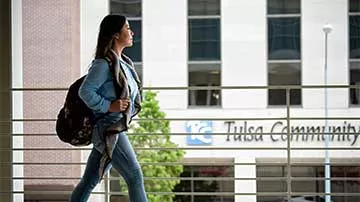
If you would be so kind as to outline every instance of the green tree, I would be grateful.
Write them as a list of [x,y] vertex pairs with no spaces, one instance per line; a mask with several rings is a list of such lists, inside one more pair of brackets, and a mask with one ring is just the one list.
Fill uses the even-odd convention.
[[[170,128],[168,120],[151,120],[154,119],[164,119],[167,115],[160,110],[159,102],[156,99],[157,93],[152,91],[145,91],[142,104],[142,109],[138,116],[141,120],[134,124],[132,124],[130,132],[134,134],[128,136],[134,148],[138,147],[143,148],[174,148],[178,146],[170,140]],[[141,165],[144,177],[156,178],[154,177],[164,178],[179,177],[183,170],[183,165],[172,165],[171,162],[179,162],[183,159],[184,151],[171,149],[172,150],[160,149],[148,150],[144,150],[136,150],[138,161],[146,164]],[[171,192],[178,183],[181,181],[177,179],[145,179],[145,188],[147,192]],[[148,194],[149,202],[172,202],[174,195]],[[167,165],[155,165],[150,163],[162,163],[160,162],[167,163]]]

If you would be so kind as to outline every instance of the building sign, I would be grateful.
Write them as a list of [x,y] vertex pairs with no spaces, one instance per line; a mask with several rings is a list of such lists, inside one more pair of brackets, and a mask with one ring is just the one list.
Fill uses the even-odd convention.
[[212,136],[211,134],[213,129],[212,126],[212,121],[188,121],[186,124],[186,132],[188,133],[186,141],[188,145],[211,145],[213,142]]
[[337,125],[332,125],[328,124],[326,128],[325,125],[296,125],[292,124],[289,128],[285,122],[281,121],[277,121],[272,124],[268,126],[256,125],[251,124],[246,121],[240,122],[229,121],[225,121],[224,124],[228,134],[226,137],[226,142],[261,142],[266,141],[279,142],[283,141],[284,142],[288,140],[288,130],[291,135],[290,137],[290,141],[303,142],[318,142],[325,141],[325,135],[327,132],[330,136],[330,142],[347,142],[352,146],[356,143],[358,138],[360,134],[360,126],[352,123],[345,121],[341,124]]

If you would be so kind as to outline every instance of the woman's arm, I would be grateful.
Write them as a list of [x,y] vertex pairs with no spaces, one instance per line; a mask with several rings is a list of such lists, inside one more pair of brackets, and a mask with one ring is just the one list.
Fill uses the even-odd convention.
[[91,66],[87,75],[79,89],[79,94],[80,98],[84,101],[89,108],[96,112],[106,113],[109,109],[109,107],[111,103],[111,101],[106,99],[97,93],[99,88],[104,84],[107,79],[110,72],[109,68],[108,63],[106,60],[102,59],[98,59],[94,61],[94,62]]

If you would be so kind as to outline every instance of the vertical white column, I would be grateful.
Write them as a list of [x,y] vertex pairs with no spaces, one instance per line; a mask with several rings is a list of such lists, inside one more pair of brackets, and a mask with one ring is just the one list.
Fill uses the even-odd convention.
[[[235,195],[235,201],[238,202],[255,202],[257,201],[255,193],[256,193],[256,180],[236,180],[235,183],[235,193],[239,195]],[[256,165],[235,165],[235,178],[256,178]],[[235,158],[235,163],[255,163],[255,158],[251,157],[247,158],[246,156],[243,156]],[[249,193],[254,193],[254,195],[249,195]],[[245,195],[240,195],[243,194]]]
[[[80,58],[81,70],[81,74],[86,74],[90,63],[94,57],[95,52],[96,48],[97,39],[99,28],[101,21],[109,12],[109,0],[80,0],[80,46],[81,60]],[[103,194],[96,195],[92,193],[90,201],[106,202],[106,196]],[[105,179],[99,184],[97,185],[95,191],[103,192],[107,190],[105,190]],[[81,161],[86,163],[90,151],[82,151],[81,154]],[[86,166],[82,166],[82,174],[84,171]]]
[[[187,0],[175,0],[177,1],[161,0],[153,1],[143,0],[142,16],[143,22],[142,21],[143,29],[142,37],[143,51],[143,62],[144,86],[162,87],[171,86],[187,86],[187,79],[188,75],[187,64],[187,54],[188,50],[187,33]],[[165,90],[159,92],[158,96],[162,109],[183,109],[187,108],[187,90]]]
[[[23,55],[22,32],[22,0],[18,0],[16,1],[12,1],[11,9],[12,15],[11,23],[12,25],[11,29],[12,35],[12,76],[12,88],[23,88]],[[13,104],[12,102],[12,113],[14,119],[20,119],[24,118],[23,113],[23,91],[16,91],[12,93]],[[24,151],[13,151],[12,154],[14,163],[21,163],[13,166],[13,177],[18,178],[24,178],[24,165],[20,164],[24,162]],[[15,135],[12,138],[12,148],[24,148],[24,137],[20,135]],[[16,192],[24,192],[24,180],[20,179],[21,180],[13,180],[13,190]],[[23,122],[13,122],[12,129],[14,134],[24,134],[23,126]],[[24,201],[24,194],[13,194],[13,202]]]
[[109,12],[109,0],[80,0],[80,27],[81,25],[80,34],[80,42],[81,46],[80,50],[81,54],[81,74],[87,74],[88,66],[94,57],[96,48],[97,38],[99,27],[101,21]]
[[[267,86],[267,57],[266,52],[267,43],[266,0],[247,1],[221,0],[221,35],[222,79],[222,86],[255,86],[253,85],[263,86]],[[245,109],[254,108],[265,108],[267,105],[267,95],[266,90],[234,90],[223,90],[223,108],[227,109],[241,108]]]
[[[327,23],[331,24],[334,28],[333,32],[329,35],[328,42],[328,85],[348,85],[349,74],[348,61],[348,12],[347,1],[339,0],[315,0],[311,1],[301,1],[302,16],[301,20],[302,54],[302,85],[324,85],[324,56],[325,52],[324,47],[325,40],[322,28]],[[303,104],[304,108],[324,108],[324,89],[303,89]],[[328,89],[328,105],[329,109],[334,108],[347,108],[349,101],[348,89]]]

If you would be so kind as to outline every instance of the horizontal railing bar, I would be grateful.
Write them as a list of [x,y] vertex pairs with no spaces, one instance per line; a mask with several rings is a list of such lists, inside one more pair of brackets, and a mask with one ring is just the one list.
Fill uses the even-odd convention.
[[[228,192],[147,192],[147,194],[156,195],[182,195],[189,196],[187,195],[198,196],[287,196],[287,195],[291,196],[308,195],[319,195],[323,196],[327,195],[336,196],[360,196],[360,193],[350,192],[333,193],[329,194],[321,192],[293,192],[289,193],[285,192],[259,192],[255,193],[247,192],[238,193]],[[0,191],[0,194],[10,194],[8,193],[17,194],[29,194],[33,195],[38,194],[50,195],[61,194],[69,194],[71,193],[70,189],[69,191],[50,191],[42,190],[40,191],[11,191],[7,192],[3,191]],[[96,195],[99,194],[103,195],[105,194],[114,195],[123,195],[125,196],[129,193],[123,192],[107,192],[95,191],[91,193]]]
[[[219,166],[242,166],[246,165],[265,166],[277,166],[282,165],[284,166],[288,164],[286,162],[270,163],[236,163],[212,162],[211,161],[202,163],[198,162],[197,161],[195,165],[192,161],[191,163],[175,162],[140,162],[138,163],[142,165],[173,166],[177,166],[181,165],[186,166],[214,166],[212,165]],[[43,166],[62,165],[86,165],[86,162],[75,163],[63,162],[0,162],[0,164],[22,165],[30,165],[34,166],[39,165]],[[294,163],[290,162],[289,165],[295,167],[321,166],[327,165],[336,166],[360,166],[360,162],[353,162],[333,163],[335,162],[329,163],[312,163],[314,162],[308,163],[309,162]]]
[[[152,148],[144,147],[136,147],[133,149],[138,150],[288,150],[286,149],[295,150],[347,150],[360,150],[360,148],[338,147],[330,147],[326,148],[322,147],[293,147],[289,148],[285,147],[270,147],[272,146],[264,147],[244,147],[242,144],[242,147],[173,147],[169,148],[157,147],[150,147]],[[43,148],[14,148],[11,150],[16,151],[57,151],[62,150],[66,151],[75,150],[92,150],[92,148],[80,148],[76,147],[66,148],[47,148],[41,147]],[[4,148],[0,148],[0,151],[8,151],[8,149]]]
[[[289,133],[285,133],[277,132],[272,133],[262,132],[264,133],[256,132],[252,132],[250,133],[246,132],[242,132],[240,133],[211,133],[212,136],[217,136],[238,135],[262,135],[266,136],[275,135],[286,135]],[[174,136],[178,136],[199,135],[204,135],[204,133],[170,133],[166,134],[162,133],[127,133],[127,135],[132,135],[151,136],[155,136],[153,135],[160,136],[165,136],[169,135]],[[291,135],[300,135],[304,134],[309,135],[325,135],[323,136],[330,135],[339,135],[337,134],[346,135],[356,135],[360,133],[356,132],[335,132],[337,133],[329,132],[325,133],[321,132],[298,132],[294,133],[291,133]],[[30,133],[23,134],[19,133],[17,134],[11,134],[12,137],[17,137],[42,136],[57,136],[56,133],[42,134],[28,134]],[[9,135],[7,134],[0,133],[0,138],[4,137],[5,138],[9,138]]]
[[[272,147],[268,146],[270,147],[175,147],[169,148],[153,147],[149,148],[147,147],[137,147],[133,149],[135,150],[287,150],[287,148],[285,147]],[[92,150],[92,148],[79,148],[75,147],[67,148],[49,148],[51,147],[46,148],[42,147],[43,148],[13,148],[12,151],[65,151],[88,150]],[[315,147],[311,148],[291,148],[291,150],[301,149],[318,150],[322,150],[325,148],[318,148]],[[334,150],[343,150],[349,149],[353,150],[355,148],[334,148]],[[0,148],[0,151],[8,151],[8,149],[4,148]],[[331,149],[333,148],[329,148],[327,149]]]
[[[222,121],[258,121],[287,120],[339,120],[360,120],[360,117],[290,117],[288,118],[284,117],[262,118],[218,118],[200,117],[196,118],[192,117],[192,118],[188,117],[190,118],[169,118],[147,119],[143,119],[135,118],[132,120],[137,121],[191,121],[196,120],[200,121],[201,120]],[[41,119],[33,118],[29,118],[25,119],[20,119],[4,120],[0,120],[0,122],[46,122],[55,121],[58,119],[52,118],[45,118]]]
[[[166,86],[142,87],[143,90],[220,90],[225,89],[229,90],[244,89],[248,90],[249,89],[300,89],[329,88],[360,88],[360,86],[356,85],[270,85],[262,86],[258,85],[260,86]],[[48,87],[46,88],[40,87],[38,88],[13,88],[2,91],[8,92],[9,91],[66,91],[69,89],[66,87]]]
[[[199,120],[203,120],[222,121],[247,121],[254,121],[259,120],[257,121],[276,120],[286,120],[286,117],[265,118],[209,118],[203,117],[201,118],[166,118],[148,119],[144,119],[134,118],[133,121],[184,121]],[[33,118],[29,118],[25,119],[12,119],[11,122],[42,122],[55,121],[58,119],[52,118],[45,118],[41,119]],[[3,122],[3,120],[0,120],[0,122]],[[354,118],[356,119],[360,119],[360,118]]]
[[[153,147],[151,148],[142,147],[138,148],[134,148],[134,150],[253,150],[251,149],[258,150],[285,150],[288,148],[284,147],[280,147],[276,148],[270,147],[267,148],[263,147],[245,147],[247,148],[241,147],[200,147],[202,148],[196,147],[183,147],[165,148]],[[41,147],[43,148],[14,148],[11,150],[16,151],[68,151],[75,150],[73,151],[80,150],[92,150],[92,148],[81,148],[73,147],[65,149],[66,148],[47,148]],[[8,151],[8,149],[0,148],[0,151]]]
[[[144,176],[144,181],[151,180],[170,180],[193,181],[255,181],[253,180],[260,181],[286,181],[289,179],[286,177],[262,177],[246,178],[224,177],[148,177]],[[290,180],[293,181],[323,181],[327,180],[336,181],[360,181],[360,177],[333,177],[329,178],[321,177],[291,177]],[[78,177],[52,177],[48,176],[50,177],[0,177],[1,180],[7,179],[20,180],[78,180],[82,178]],[[123,180],[123,178],[121,177],[105,177],[102,179],[107,180]]]

